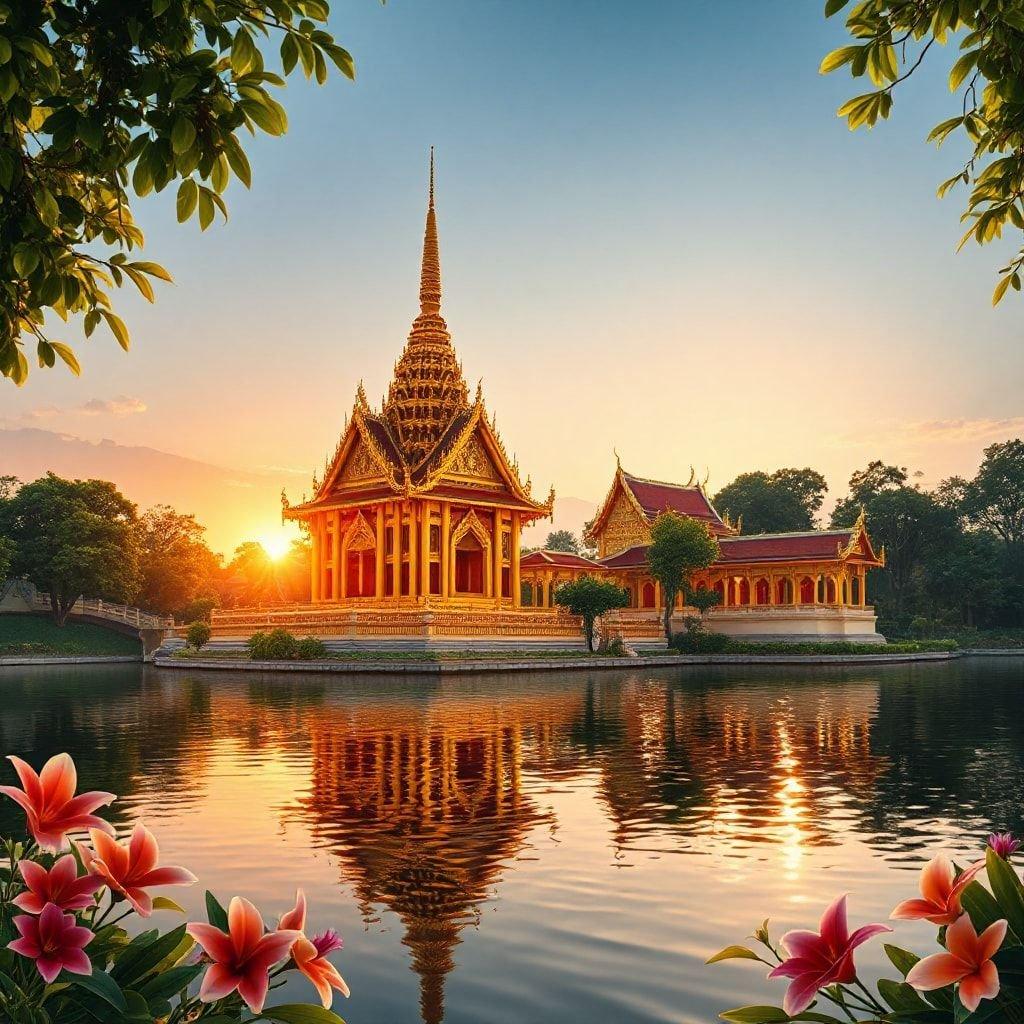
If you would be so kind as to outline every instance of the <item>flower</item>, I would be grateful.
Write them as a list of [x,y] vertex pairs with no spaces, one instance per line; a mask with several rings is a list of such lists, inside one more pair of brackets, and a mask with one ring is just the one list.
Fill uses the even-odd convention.
[[261,1013],[269,988],[269,969],[285,958],[301,933],[298,929],[284,929],[265,934],[264,923],[257,909],[249,901],[235,896],[228,908],[228,933],[209,924],[194,923],[187,924],[187,931],[202,947],[213,962],[205,974],[199,993],[201,1001],[213,1002],[237,991],[253,1013]]
[[350,990],[337,969],[327,958],[328,954],[342,948],[343,941],[335,930],[330,929],[318,934],[311,940],[304,935],[306,920],[306,899],[301,888],[296,894],[296,907],[282,916],[278,928],[297,929],[301,933],[291,951],[297,969],[311,981],[320,996],[323,1007],[329,1009],[333,1000],[332,987],[348,998]]
[[875,924],[863,926],[851,935],[848,930],[845,895],[835,900],[824,912],[819,925],[819,933],[807,931],[791,931],[782,936],[781,942],[788,958],[770,972],[769,978],[786,977],[792,979],[782,1006],[787,1014],[795,1016],[803,1012],[810,1006],[819,990],[831,984],[852,982],[857,977],[852,955],[855,948],[874,936],[892,930],[887,925]]
[[922,898],[905,900],[896,906],[889,917],[895,920],[926,920],[938,926],[950,925],[959,918],[962,912],[961,897],[964,890],[984,867],[984,862],[977,863],[956,876],[954,866],[947,856],[940,853],[925,865],[921,873],[919,886]]
[[129,844],[120,844],[104,833],[96,829],[89,831],[94,851],[79,847],[87,868],[102,877],[111,890],[124,896],[142,918],[150,916],[153,908],[151,896],[145,890],[152,887],[168,885],[188,885],[196,882],[196,877],[189,871],[181,867],[169,866],[158,867],[159,847],[153,834],[140,823],[136,823]]
[[967,1011],[974,1012],[982,999],[994,999],[999,992],[1000,984],[998,972],[992,958],[1001,945],[1007,933],[1007,920],[998,920],[978,935],[968,915],[964,914],[947,928],[945,939],[948,952],[934,954],[916,963],[905,978],[908,984],[921,991],[931,991],[958,982],[960,999]]
[[1005,860],[1009,860],[1010,856],[1016,852],[1021,846],[1021,841],[1015,838],[1009,831],[1005,833],[994,833],[988,836],[987,844],[996,854]]
[[81,910],[93,904],[95,894],[103,885],[103,879],[98,875],[89,873],[79,876],[77,863],[70,853],[57,860],[49,871],[36,862],[25,860],[19,861],[18,868],[28,889],[11,900],[13,905],[30,914],[40,914],[48,903],[52,904],[65,911]]
[[116,799],[113,794],[98,791],[75,795],[77,784],[77,772],[72,758],[66,752],[50,758],[38,775],[26,762],[15,756],[9,757],[20,779],[23,791],[11,786],[0,786],[0,791],[18,803],[26,813],[30,833],[43,850],[56,854],[68,848],[67,833],[92,828],[113,834],[113,827],[92,812]]
[[92,975],[92,964],[82,949],[95,937],[89,929],[77,924],[74,914],[65,914],[56,904],[48,903],[39,916],[22,915],[15,917],[13,922],[21,937],[8,944],[8,948],[23,956],[34,960],[38,972],[47,984],[53,982],[63,969],[75,974]]

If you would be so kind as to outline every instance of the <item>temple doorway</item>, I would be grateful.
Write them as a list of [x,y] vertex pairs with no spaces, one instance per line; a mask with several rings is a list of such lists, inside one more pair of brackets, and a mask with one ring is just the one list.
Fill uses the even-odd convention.
[[455,549],[455,590],[457,594],[484,595],[484,549],[477,537],[468,531],[459,541]]

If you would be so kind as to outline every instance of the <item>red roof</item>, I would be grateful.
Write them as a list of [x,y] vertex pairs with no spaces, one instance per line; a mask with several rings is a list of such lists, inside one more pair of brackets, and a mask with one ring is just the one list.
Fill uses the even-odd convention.
[[721,520],[700,488],[695,486],[686,486],[647,480],[624,473],[623,475],[637,501],[648,517],[655,517],[667,509],[695,518],[721,523]]
[[606,568],[627,568],[646,565],[647,561],[646,557],[647,545],[636,545],[601,559],[600,564]]
[[839,530],[742,536],[719,539],[722,555],[721,562],[735,562],[832,559],[836,558],[839,548],[848,544],[851,536],[851,530]]
[[573,553],[546,549],[541,549],[522,557],[520,561],[520,568],[538,568],[553,566],[570,568],[601,569],[602,564],[585,557]]

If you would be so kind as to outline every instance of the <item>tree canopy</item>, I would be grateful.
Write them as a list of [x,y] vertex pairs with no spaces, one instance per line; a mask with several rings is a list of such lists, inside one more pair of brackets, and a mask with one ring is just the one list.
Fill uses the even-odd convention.
[[573,531],[566,529],[549,532],[543,546],[547,550],[579,554],[581,549],[579,540]]
[[671,643],[672,637],[671,619],[677,595],[689,583],[690,577],[695,571],[709,567],[720,555],[719,543],[705,522],[670,511],[666,511],[659,515],[651,527],[651,541],[647,551],[647,559],[652,575],[662,586],[664,611],[663,617],[666,640]]
[[744,472],[714,495],[713,503],[719,512],[728,515],[734,522],[742,518],[742,532],[747,533],[770,533],[813,529],[828,487],[823,475],[809,468],[800,469],[786,468],[769,474],[762,471]]
[[220,568],[219,558],[211,552],[204,540],[205,530],[192,515],[182,514],[165,505],[157,505],[143,514],[139,523],[139,559],[141,575],[138,602],[146,610],[179,617],[197,603],[207,598],[216,602],[216,577]]
[[83,595],[127,603],[133,599],[139,586],[136,507],[110,482],[97,480],[67,480],[51,474],[21,487],[14,496],[0,504],[0,532],[14,542],[11,572],[29,580],[42,592],[49,595],[54,620],[62,625],[75,602]]
[[[935,52],[935,44],[956,43],[959,53],[948,72],[951,116],[935,126],[927,139],[940,145],[951,136],[962,137],[968,145],[966,159],[955,163],[955,173],[938,187],[939,198],[961,185],[970,188],[962,219],[968,226],[960,241],[960,248],[972,239],[981,246],[1001,237],[1004,228],[1016,234],[1024,229],[1024,62],[1024,0],[861,0],[850,7],[851,0],[825,0],[825,14],[829,17],[847,9],[846,26],[853,41],[829,53],[820,64],[824,74],[847,66],[856,79],[866,75],[874,88],[845,102],[838,111],[852,129],[869,127],[890,116],[896,87],[911,77]],[[1009,287],[1020,292],[1024,247],[1002,270],[993,294],[993,305],[1000,301]]]
[[584,575],[574,580],[563,584],[556,589],[554,597],[555,603],[565,608],[573,614],[581,616],[583,621],[583,628],[589,651],[594,652],[594,628],[596,619],[609,611],[624,607],[628,604],[628,595],[624,590],[611,582],[597,579],[588,575]]
[[33,342],[39,367],[53,367],[58,358],[77,374],[80,363],[71,347],[51,336],[50,319],[82,316],[86,338],[103,322],[123,349],[130,343],[129,329],[113,310],[109,290],[130,281],[150,302],[155,299],[152,279],[172,279],[158,263],[128,258],[143,244],[143,234],[131,216],[130,198],[161,191],[177,180],[176,211],[179,222],[196,216],[204,231],[217,215],[228,216],[223,194],[232,175],[249,188],[252,173],[240,137],[242,129],[277,136],[287,131],[286,112],[270,91],[285,86],[285,78],[265,67],[263,47],[276,43],[285,77],[300,65],[307,78],[326,82],[329,61],[351,79],[354,75],[353,59],[323,28],[328,16],[327,0],[149,0],[136,4],[98,3],[88,0],[55,0],[47,3],[0,0],[0,373],[22,385],[29,371],[28,345]]

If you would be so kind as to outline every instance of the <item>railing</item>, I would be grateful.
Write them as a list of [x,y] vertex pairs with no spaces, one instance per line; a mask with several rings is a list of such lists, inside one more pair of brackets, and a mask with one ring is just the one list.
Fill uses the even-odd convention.
[[[165,629],[174,627],[173,618],[156,615],[134,607],[105,601],[101,599],[80,599],[71,607],[70,614],[92,616],[122,623],[141,629]],[[51,611],[50,597],[37,591],[34,596],[33,605],[36,609],[43,611]]]

